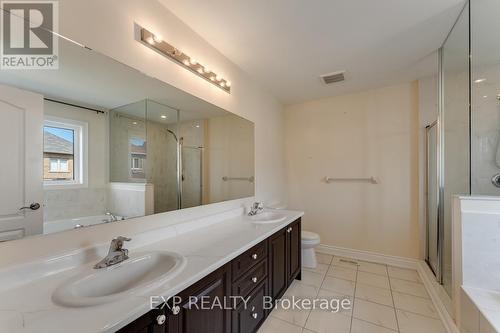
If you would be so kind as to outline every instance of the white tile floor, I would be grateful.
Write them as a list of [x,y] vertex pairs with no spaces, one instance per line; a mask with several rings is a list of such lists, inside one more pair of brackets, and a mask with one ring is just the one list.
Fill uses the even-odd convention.
[[303,269],[302,276],[302,281],[295,281],[284,296],[289,297],[294,296],[298,298],[345,298],[354,299],[352,310],[343,310],[338,313],[322,310],[292,310],[274,309],[258,333],[392,333],[396,332],[407,333],[445,333],[446,331],[416,271],[322,254],[318,254],[318,266],[315,270]]

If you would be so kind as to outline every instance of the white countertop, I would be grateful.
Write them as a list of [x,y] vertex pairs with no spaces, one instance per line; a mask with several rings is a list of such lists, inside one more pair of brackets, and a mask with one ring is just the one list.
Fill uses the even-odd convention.
[[184,269],[177,275],[159,287],[142,295],[135,295],[126,299],[111,303],[87,307],[74,308],[61,306],[53,302],[52,295],[55,289],[66,280],[84,270],[88,269],[107,252],[108,244],[102,244],[64,255],[8,268],[0,271],[0,332],[83,332],[114,332],[146,313],[150,310],[150,296],[162,296],[166,298],[178,293],[302,216],[303,212],[279,210],[288,217],[283,222],[271,224],[254,224],[245,217],[242,208],[135,235],[124,235],[133,239],[128,248],[130,253],[148,251],[170,251],[178,253],[186,257],[187,263]]
[[466,293],[472,301],[479,311],[489,323],[496,331],[496,332],[500,332],[500,293],[494,291],[471,287],[462,286],[462,288]]

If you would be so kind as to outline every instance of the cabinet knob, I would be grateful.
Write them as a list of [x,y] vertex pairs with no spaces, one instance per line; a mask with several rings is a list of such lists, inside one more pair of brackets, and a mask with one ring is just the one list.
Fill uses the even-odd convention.
[[287,230],[288,234],[289,233],[292,231],[292,227],[289,227]]
[[180,313],[180,307],[178,306],[173,306],[171,310],[173,315],[176,315]]
[[157,316],[156,320],[158,325],[162,325],[164,324],[166,320],[166,316],[164,315],[160,315],[158,316]]
[[258,255],[257,254],[253,254],[252,257],[255,261],[258,257]]
[[255,319],[259,318],[258,317],[258,314],[256,313],[252,313],[252,317]]
[[257,277],[253,277],[252,280],[253,283],[257,283],[258,279]]

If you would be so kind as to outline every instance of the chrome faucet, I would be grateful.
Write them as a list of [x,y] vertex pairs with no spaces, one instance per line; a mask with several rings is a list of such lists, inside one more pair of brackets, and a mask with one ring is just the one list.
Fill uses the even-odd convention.
[[125,237],[120,236],[113,239],[111,242],[109,250],[107,256],[101,260],[101,261],[94,265],[94,269],[99,269],[108,267],[119,263],[124,261],[128,259],[128,249],[123,249],[123,245],[124,241],[129,241],[132,239]]
[[249,212],[248,213],[249,216],[254,216],[260,213],[264,210],[264,204],[261,202],[254,202]]
[[111,222],[115,222],[119,220],[118,219],[116,215],[111,212],[108,211],[104,214],[109,217],[108,218],[103,220],[103,222],[107,223]]

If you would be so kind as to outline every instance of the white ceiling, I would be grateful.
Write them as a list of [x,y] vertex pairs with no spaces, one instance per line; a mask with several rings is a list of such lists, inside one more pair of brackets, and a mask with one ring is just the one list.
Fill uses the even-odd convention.
[[[210,1],[188,0],[160,0],[165,6],[217,49],[251,76],[285,104],[291,104],[308,100],[336,95],[409,80],[428,75],[435,64],[429,56],[441,45],[463,6],[463,0],[251,0],[216,0]],[[339,71],[347,70],[346,82],[327,86],[321,83],[319,75]]]

